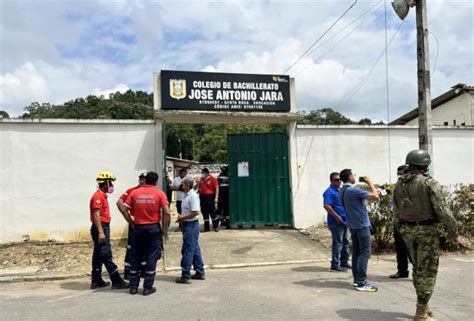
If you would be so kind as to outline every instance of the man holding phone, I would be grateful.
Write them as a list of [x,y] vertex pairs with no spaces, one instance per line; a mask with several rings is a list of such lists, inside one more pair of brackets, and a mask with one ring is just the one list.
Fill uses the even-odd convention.
[[345,169],[340,172],[340,177],[343,183],[339,196],[347,217],[347,225],[351,233],[352,245],[353,250],[352,257],[352,271],[354,279],[353,285],[358,291],[367,292],[375,292],[379,289],[372,284],[368,283],[367,274],[368,261],[371,254],[371,243],[370,222],[366,205],[366,200],[378,200],[379,196],[378,192],[371,180],[368,176],[360,177],[358,181],[367,183],[370,188],[370,192],[352,185],[356,183],[355,176],[350,169]]

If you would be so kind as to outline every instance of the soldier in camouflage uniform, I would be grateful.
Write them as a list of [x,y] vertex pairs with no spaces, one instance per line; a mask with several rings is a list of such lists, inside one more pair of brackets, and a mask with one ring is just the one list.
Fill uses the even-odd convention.
[[428,176],[428,167],[431,162],[429,153],[424,150],[413,150],[407,154],[406,161],[409,166],[409,172],[399,178],[395,186],[394,195],[394,226],[399,230],[413,261],[413,281],[417,296],[417,307],[415,321],[437,321],[432,316],[432,312],[429,308],[428,303],[435,285],[439,262],[439,236],[434,223],[442,223],[455,243],[459,243],[456,222],[441,193],[441,185],[434,179]]

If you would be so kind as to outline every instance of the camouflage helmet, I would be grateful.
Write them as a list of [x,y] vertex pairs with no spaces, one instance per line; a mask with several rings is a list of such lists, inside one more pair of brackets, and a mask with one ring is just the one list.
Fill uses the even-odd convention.
[[428,152],[429,151],[424,150],[416,149],[418,150],[413,150],[408,153],[406,157],[406,164],[411,165],[425,166],[429,166],[431,162],[431,158]]

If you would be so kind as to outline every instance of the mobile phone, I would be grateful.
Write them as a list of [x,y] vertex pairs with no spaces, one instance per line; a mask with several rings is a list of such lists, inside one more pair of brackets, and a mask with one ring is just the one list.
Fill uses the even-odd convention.
[[365,182],[364,176],[360,176],[359,178],[359,182]]

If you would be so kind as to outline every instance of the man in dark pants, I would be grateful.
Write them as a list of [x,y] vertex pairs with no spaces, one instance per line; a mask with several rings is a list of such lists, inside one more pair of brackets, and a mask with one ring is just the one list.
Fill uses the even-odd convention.
[[204,220],[204,232],[208,232],[210,229],[210,225],[209,218],[211,218],[214,231],[218,232],[218,226],[219,222],[216,215],[216,206],[218,202],[218,195],[219,185],[216,179],[209,174],[209,170],[206,168],[202,168],[202,176],[199,182],[199,192],[200,204],[202,213]]
[[90,219],[92,223],[90,231],[94,246],[92,260],[92,270],[91,274],[92,278],[91,285],[91,289],[102,288],[111,284],[102,280],[102,265],[105,265],[112,282],[111,289],[119,289],[128,288],[129,284],[122,279],[118,271],[117,265],[113,261],[112,251],[110,241],[110,228],[109,224],[111,220],[109,206],[106,193],[111,194],[114,190],[112,181],[115,181],[115,177],[108,172],[100,172],[96,179],[99,187],[90,200]]
[[[408,278],[409,274],[408,267],[408,260],[410,259],[408,253],[406,246],[400,234],[398,229],[394,226],[394,240],[396,250],[397,268],[397,272],[389,277],[393,279],[402,278]],[[397,173],[398,177],[402,176],[408,172],[408,165],[402,165],[397,168]],[[391,202],[393,208],[393,199],[392,197]]]
[[370,222],[367,209],[365,202],[367,200],[378,200],[379,196],[377,191],[370,178],[366,176],[362,179],[369,185],[371,191],[369,192],[353,185],[356,181],[355,176],[350,169],[345,169],[340,172],[340,177],[343,182],[343,186],[339,194],[343,206],[346,213],[348,227],[351,233],[352,245],[352,271],[354,279],[354,286],[358,291],[367,292],[375,292],[379,289],[368,282],[367,273],[368,263],[371,253],[371,243]]
[[[154,172],[148,172],[146,176],[146,180],[144,185],[132,191],[125,202],[124,206],[130,211],[125,216],[127,221],[134,226],[132,247],[130,277],[130,294],[137,294],[140,280],[140,276],[141,262],[146,262],[146,265],[143,288],[143,295],[148,295],[157,291],[153,286],[156,274],[156,264],[158,259],[161,258],[162,236],[162,230],[166,235],[170,219],[170,214],[166,195],[163,191],[156,188],[158,178],[158,174]],[[161,214],[161,209],[163,212],[163,220],[162,225],[160,228]],[[133,222],[130,215],[134,217]]]
[[221,172],[217,179],[219,186],[218,201],[217,216],[218,220],[221,220],[221,225],[226,226],[226,230],[231,228],[230,224],[229,201],[229,185],[228,166],[224,166],[221,168]]
[[[194,184],[193,180],[189,178],[185,178],[182,183],[184,195],[182,205],[182,212],[178,217],[177,222],[182,224],[182,233],[183,237],[181,266],[182,272],[181,276],[176,279],[176,283],[187,284],[191,283],[191,279],[200,280],[205,280],[205,275],[204,266],[199,243],[199,223],[198,218],[200,210],[200,201],[198,195],[192,188]],[[194,267],[195,274],[191,276],[191,268]]]
[[[121,195],[116,204],[119,210],[125,218],[127,211],[123,206],[124,203],[132,191],[145,184],[146,172],[144,172],[139,175],[138,184],[137,186],[132,187],[128,189]],[[132,242],[133,232],[133,228],[129,223],[128,230],[127,247],[124,262],[124,279],[129,280],[129,274],[131,263],[131,254]]]

